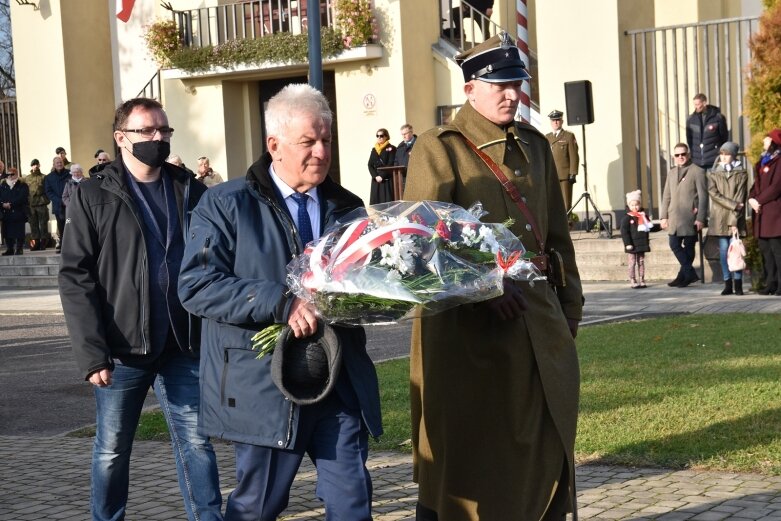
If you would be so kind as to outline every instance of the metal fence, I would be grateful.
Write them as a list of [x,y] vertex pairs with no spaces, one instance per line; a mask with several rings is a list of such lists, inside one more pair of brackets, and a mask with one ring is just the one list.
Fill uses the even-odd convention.
[[[236,39],[253,39],[280,32],[299,34],[307,31],[307,0],[255,0],[173,12],[173,16],[179,28],[181,38],[186,46],[195,47],[215,46]],[[334,25],[334,12],[331,0],[320,0],[321,27],[330,27]]]
[[135,97],[142,97],[156,100],[162,103],[161,78],[160,71],[159,69]]
[[750,138],[747,123],[743,115],[743,101],[745,90],[745,71],[750,59],[748,45],[749,37],[758,30],[758,17],[741,17],[700,23],[630,31],[625,33],[631,40],[634,116],[634,140],[636,159],[636,186],[643,190],[647,209],[658,208],[667,174],[671,164],[670,157],[676,143],[686,141],[686,121],[693,108],[692,98],[699,93],[705,93],[709,104],[719,107],[727,120],[730,131],[730,139],[745,149]]
[[17,109],[17,103],[15,98],[0,100],[0,159],[5,163],[6,167],[14,166],[20,168],[20,154],[18,124]]

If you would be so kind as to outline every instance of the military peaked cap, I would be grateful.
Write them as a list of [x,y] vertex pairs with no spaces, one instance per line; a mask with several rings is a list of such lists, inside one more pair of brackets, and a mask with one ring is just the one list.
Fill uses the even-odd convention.
[[562,120],[564,115],[562,111],[558,110],[552,110],[548,115],[548,117],[552,120]]
[[477,79],[490,83],[501,83],[531,79],[521,58],[519,50],[506,32],[501,32],[475,47],[455,56],[456,63],[461,67],[466,82]]

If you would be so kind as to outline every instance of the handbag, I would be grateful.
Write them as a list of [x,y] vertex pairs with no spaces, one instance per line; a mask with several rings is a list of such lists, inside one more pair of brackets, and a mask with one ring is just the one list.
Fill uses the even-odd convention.
[[732,235],[727,253],[727,264],[730,272],[735,272],[744,270],[746,267],[745,259],[746,253],[745,247],[737,232]]

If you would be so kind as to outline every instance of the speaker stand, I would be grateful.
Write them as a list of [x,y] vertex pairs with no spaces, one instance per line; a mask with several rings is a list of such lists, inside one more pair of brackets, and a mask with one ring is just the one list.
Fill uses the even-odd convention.
[[584,181],[585,190],[582,194],[567,212],[568,217],[581,201],[585,200],[585,214],[586,232],[590,233],[592,228],[589,217],[589,205],[593,208],[596,214],[596,218],[601,224],[602,228],[605,232],[606,238],[612,238],[612,229],[606,223],[600,211],[594,202],[588,191],[587,149],[586,144],[586,140],[585,125],[581,125],[582,131],[583,155]]

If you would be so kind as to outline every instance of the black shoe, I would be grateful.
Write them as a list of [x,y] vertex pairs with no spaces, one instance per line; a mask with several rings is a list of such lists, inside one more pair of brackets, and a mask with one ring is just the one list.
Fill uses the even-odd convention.
[[23,255],[23,248],[17,248],[15,254],[16,255]]
[[[724,288],[721,293],[721,295],[729,295],[733,294],[733,281],[730,279],[724,281]],[[739,281],[735,281],[736,283]]]
[[734,294],[737,295],[744,295],[743,289],[742,286],[742,279],[736,279],[732,282],[734,282]]
[[0,255],[5,256],[14,255],[14,250],[12,249],[8,249],[3,253]]
[[677,286],[679,287],[686,287],[692,283],[700,280],[696,273],[694,273],[690,276],[686,277],[685,276],[682,282]]
[[61,253],[61,249],[58,245],[55,249],[55,253],[59,254]]
[[758,294],[763,295],[769,295],[774,294],[776,293],[778,288],[774,286],[766,286],[766,287],[762,289],[757,291]]
[[680,286],[680,285],[684,279],[683,275],[680,274],[676,276],[676,278],[666,284],[671,287],[676,287]]

